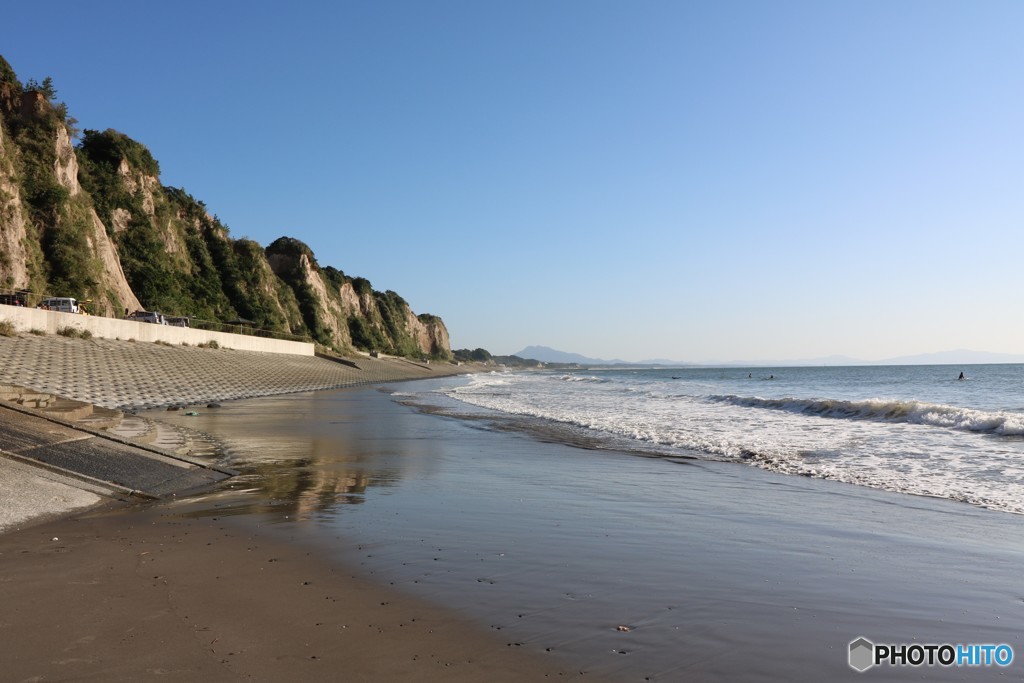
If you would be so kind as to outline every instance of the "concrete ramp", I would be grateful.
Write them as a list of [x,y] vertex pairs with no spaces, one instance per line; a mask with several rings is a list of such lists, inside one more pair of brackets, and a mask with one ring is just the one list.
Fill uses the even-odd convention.
[[173,493],[206,486],[229,476],[234,472],[130,443],[102,433],[77,427],[59,420],[42,416],[25,409],[0,404],[0,452],[6,457],[50,469],[100,488],[107,487],[113,492],[157,498]]

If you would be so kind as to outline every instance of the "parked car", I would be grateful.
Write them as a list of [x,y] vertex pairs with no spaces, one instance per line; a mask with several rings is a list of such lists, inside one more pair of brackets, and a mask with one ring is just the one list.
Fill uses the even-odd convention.
[[166,325],[167,322],[164,316],[160,312],[140,311],[136,311],[128,315],[126,319],[141,322]]
[[189,318],[185,316],[169,316],[165,318],[165,322],[167,325],[187,328],[190,327]]
[[56,311],[76,314],[80,313],[80,308],[76,299],[68,297],[53,297],[44,299],[40,304],[39,307],[46,310]]

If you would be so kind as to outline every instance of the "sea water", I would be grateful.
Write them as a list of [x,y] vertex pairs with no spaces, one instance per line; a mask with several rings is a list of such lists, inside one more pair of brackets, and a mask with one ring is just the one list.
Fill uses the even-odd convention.
[[483,413],[503,421],[506,428],[517,428],[584,445],[665,457],[732,461],[782,473],[836,480],[856,485],[920,495],[940,497],[1007,512],[1024,513],[1024,365],[747,368],[592,369],[573,371],[498,372],[476,375],[456,386],[404,395],[412,403],[426,403],[451,414],[478,417]]

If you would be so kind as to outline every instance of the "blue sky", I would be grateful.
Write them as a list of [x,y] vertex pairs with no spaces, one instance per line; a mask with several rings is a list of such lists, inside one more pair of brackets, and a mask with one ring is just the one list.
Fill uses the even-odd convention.
[[185,187],[240,236],[266,243],[285,234],[310,244],[320,261],[404,295],[415,311],[442,315],[455,345],[505,354],[535,343],[603,358],[672,358],[687,361],[808,358],[839,353],[868,360],[958,348],[1023,354],[1024,218],[1024,2],[691,2],[575,0],[534,2],[185,2],[166,5],[132,2],[50,3],[44,11],[25,2],[5,9],[1,53],[23,79],[52,76],[60,98],[85,128],[115,128],[147,145],[161,164],[164,184]]

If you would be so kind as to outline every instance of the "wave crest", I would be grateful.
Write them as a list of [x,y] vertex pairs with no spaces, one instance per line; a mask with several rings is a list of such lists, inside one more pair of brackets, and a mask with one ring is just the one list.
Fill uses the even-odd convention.
[[604,384],[609,382],[609,379],[594,376],[572,375],[562,375],[552,376],[552,378],[558,381],[571,382],[578,382],[598,384]]
[[728,395],[706,397],[709,402],[729,404],[744,407],[759,408],[839,419],[854,419],[916,424],[1004,436],[1024,436],[1024,415],[1005,412],[990,412],[952,406],[912,401],[873,399],[857,401],[834,399],[812,399],[784,398],[772,399]]

